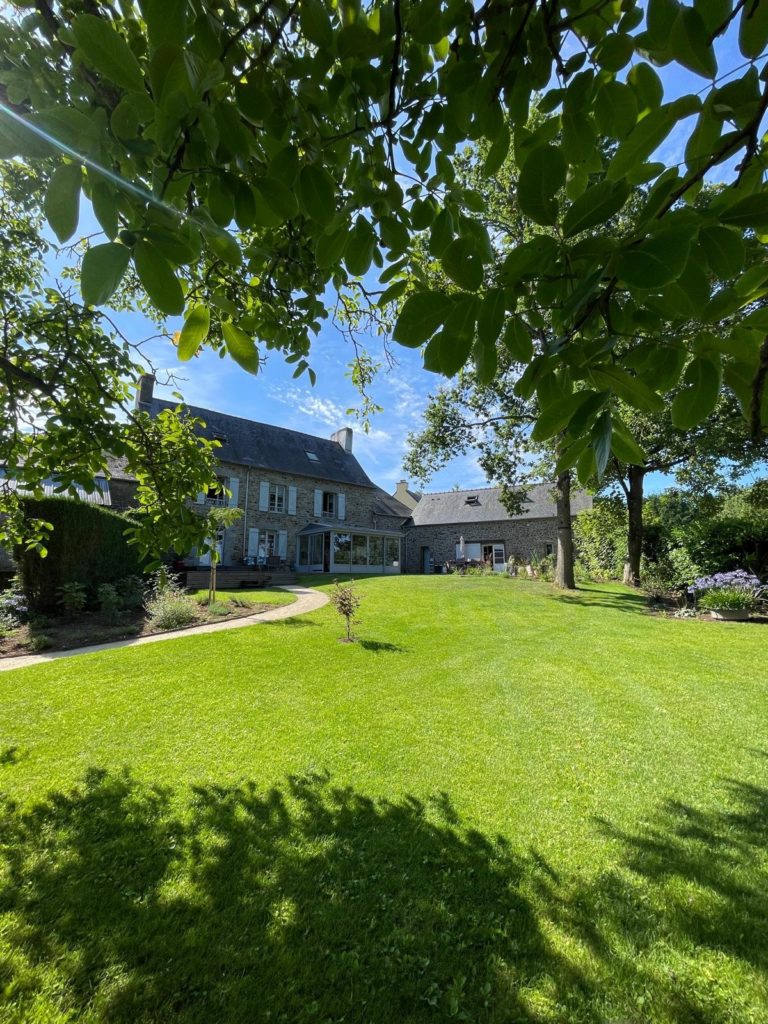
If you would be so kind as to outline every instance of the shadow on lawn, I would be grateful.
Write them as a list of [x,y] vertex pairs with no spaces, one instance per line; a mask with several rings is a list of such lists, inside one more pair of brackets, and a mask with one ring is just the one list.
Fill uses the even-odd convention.
[[616,611],[635,614],[648,614],[648,605],[646,596],[642,593],[636,592],[619,592],[591,587],[587,590],[572,591],[567,593],[557,592],[552,594],[555,600],[574,606],[581,606],[585,608],[609,608]]
[[517,852],[504,842],[464,829],[446,793],[429,800],[376,801],[319,776],[292,780],[265,794],[252,786],[195,788],[189,807],[180,812],[169,791],[144,786],[130,777],[91,771],[81,789],[53,796],[26,814],[7,801],[0,816],[0,852],[7,868],[0,876],[0,912],[7,915],[4,937],[11,955],[0,968],[0,991],[13,994],[17,1020],[79,1019],[109,1022],[372,1022],[465,1020],[507,1022],[663,1019],[701,1024],[748,1018],[722,1006],[724,956],[738,961],[742,981],[766,968],[768,900],[755,880],[767,843],[768,790],[733,782],[729,808],[711,813],[669,802],[653,824],[634,835],[602,823],[620,850],[616,868],[600,876],[564,878],[537,852]]

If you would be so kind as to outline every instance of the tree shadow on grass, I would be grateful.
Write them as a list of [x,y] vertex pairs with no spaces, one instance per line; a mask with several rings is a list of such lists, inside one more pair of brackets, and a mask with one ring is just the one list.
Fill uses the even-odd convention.
[[593,588],[588,590],[565,592],[554,592],[552,595],[555,600],[576,607],[580,606],[586,609],[593,608],[606,608],[616,611],[634,614],[648,614],[649,610],[646,595],[636,592],[618,592]]
[[[123,1024],[130,1022],[434,1022],[453,1018],[509,1024],[540,1021],[665,1020],[710,1024],[751,1018],[724,1014],[705,990],[712,972],[693,975],[699,959],[713,952],[740,963],[743,981],[766,965],[766,896],[753,874],[766,849],[766,790],[735,784],[730,809],[709,813],[667,803],[656,821],[633,835],[601,824],[620,849],[616,868],[602,875],[562,877],[538,851],[516,852],[508,843],[465,828],[445,792],[423,803],[409,796],[397,802],[375,800],[322,776],[289,779],[281,788],[262,793],[253,785],[195,787],[186,807],[168,790],[93,770],[80,788],[55,795],[26,813],[7,800],[0,811],[0,918],[8,956],[0,971],[0,991],[11,993],[17,1021],[78,1019]],[[659,969],[659,949],[671,955],[674,972]]]
[[408,651],[408,648],[395,644],[387,642],[364,639],[358,639],[357,643],[361,648],[374,653],[383,653],[387,652],[394,653],[404,653]]

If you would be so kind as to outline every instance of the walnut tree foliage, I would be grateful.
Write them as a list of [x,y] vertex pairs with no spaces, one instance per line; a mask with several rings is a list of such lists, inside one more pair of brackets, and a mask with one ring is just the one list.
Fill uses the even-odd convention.
[[128,531],[143,553],[157,556],[174,547],[184,550],[203,540],[201,521],[184,501],[191,488],[205,486],[214,474],[214,444],[198,436],[194,422],[167,410],[155,419],[135,409],[132,382],[140,372],[141,347],[123,340],[102,312],[82,306],[63,284],[46,279],[44,262],[48,247],[40,232],[40,217],[33,200],[38,174],[22,163],[12,162],[0,166],[0,467],[0,542],[8,546],[23,543],[45,555],[50,523],[25,514],[23,495],[41,496],[46,483],[65,496],[81,488],[93,492],[97,474],[104,469],[106,452],[120,458],[137,479],[139,513]]
[[[79,279],[88,307],[107,303],[130,266],[158,312],[186,315],[178,346],[182,360],[211,344],[253,373],[271,348],[310,374],[310,344],[326,313],[326,292],[363,277],[382,286],[379,304],[400,303],[394,341],[424,351],[425,366],[451,377],[470,361],[487,367],[501,332],[515,332],[527,365],[517,389],[523,399],[537,393],[541,420],[557,425],[582,480],[602,473],[621,434],[611,410],[612,396],[660,410],[662,392],[679,387],[672,413],[679,428],[694,427],[714,409],[724,384],[735,393],[753,437],[768,428],[768,311],[758,303],[768,287],[766,156],[762,127],[768,105],[768,4],[763,0],[566,0],[372,0],[368,4],[323,0],[235,3],[229,0],[22,0],[20,15],[0,22],[0,156],[49,161],[44,202],[46,219],[62,243],[77,233],[80,196],[88,196],[104,234],[85,254]],[[453,158],[467,141],[487,145],[485,172],[491,176],[510,154],[519,172],[514,201],[536,230],[497,265],[480,195],[457,181]],[[413,259],[413,238],[423,231],[452,288],[432,288]],[[682,123],[691,124],[683,162],[669,167],[655,155]],[[655,66],[680,66],[690,83],[687,94],[668,100]],[[714,42],[728,33],[736,37],[743,60],[737,68],[718,67]],[[637,184],[647,195],[617,234],[601,228],[623,210]],[[736,169],[716,195],[699,194],[702,182],[726,162]],[[545,311],[552,329],[543,349],[524,344]],[[534,97],[542,120],[528,123]]]

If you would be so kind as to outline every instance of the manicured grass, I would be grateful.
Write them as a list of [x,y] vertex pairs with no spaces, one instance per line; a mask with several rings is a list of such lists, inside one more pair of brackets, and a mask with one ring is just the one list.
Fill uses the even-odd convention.
[[768,725],[767,628],[650,617],[637,596],[604,584],[561,596],[543,584],[495,578],[392,577],[363,580],[358,645],[339,644],[343,626],[331,607],[294,620],[75,659],[0,676],[0,998],[0,1020],[11,1022],[401,1022],[584,1022],[758,1024],[768,1019]]
[[[245,600],[255,604],[266,604],[275,606],[293,603],[296,599],[294,594],[278,588],[248,588],[228,589],[217,590],[217,600],[225,602],[231,599]],[[196,599],[207,598],[208,594],[208,588],[189,591]]]

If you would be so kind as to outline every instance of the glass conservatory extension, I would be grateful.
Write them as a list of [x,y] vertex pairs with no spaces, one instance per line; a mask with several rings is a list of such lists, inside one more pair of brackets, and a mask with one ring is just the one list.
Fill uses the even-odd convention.
[[401,547],[402,535],[398,532],[372,529],[343,531],[323,524],[313,524],[302,529],[298,536],[298,570],[306,572],[326,572],[354,574],[399,574],[401,570]]

